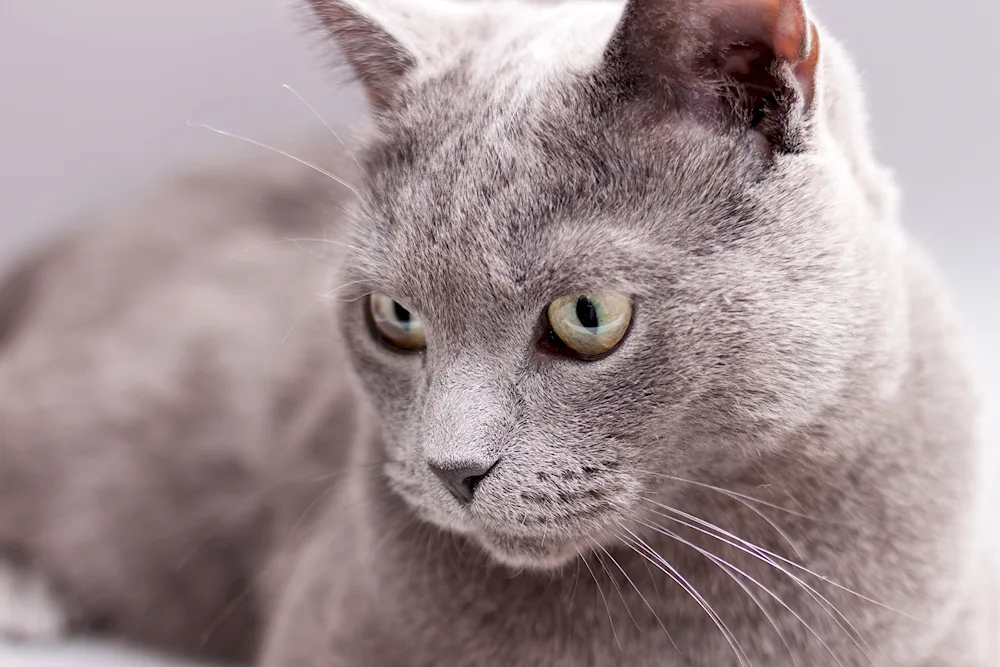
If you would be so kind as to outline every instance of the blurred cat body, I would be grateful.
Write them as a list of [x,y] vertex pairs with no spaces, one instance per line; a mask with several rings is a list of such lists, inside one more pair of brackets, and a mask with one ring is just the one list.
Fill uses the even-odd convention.
[[[931,264],[897,224],[893,181],[872,157],[859,85],[842,48],[796,2],[652,0],[543,6],[508,2],[466,5],[398,0],[313,0],[313,10],[362,81],[374,109],[374,131],[347,155],[326,135],[293,152],[347,183],[275,154],[188,175],[152,197],[27,258],[0,293],[0,548],[51,579],[70,624],[172,649],[260,661],[265,667],[499,665],[874,665],[889,667],[990,667],[988,616],[996,600],[986,567],[975,400],[950,310]],[[633,298],[634,321],[617,350],[591,363],[545,349],[545,306],[560,296],[612,289]],[[381,346],[365,313],[371,293],[386,294],[420,315],[428,331],[427,350],[408,356]],[[431,470],[473,465],[487,469],[468,502],[460,502]]]

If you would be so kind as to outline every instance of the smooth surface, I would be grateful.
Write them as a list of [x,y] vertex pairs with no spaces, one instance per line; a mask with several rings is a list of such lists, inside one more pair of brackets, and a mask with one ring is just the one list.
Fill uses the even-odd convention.
[[[311,111],[281,86],[289,83],[340,129],[357,119],[361,108],[357,89],[336,85],[337,78],[320,66],[326,60],[313,35],[306,38],[283,0],[175,0],[168,2],[45,0],[0,0],[0,265],[27,246],[92,211],[133,194],[171,169],[240,148],[238,142],[186,124],[205,123],[276,145],[319,125]],[[953,0],[945,4],[923,0],[811,0],[817,16],[846,43],[867,80],[880,155],[896,169],[904,188],[906,222],[946,267],[979,355],[981,380],[989,390],[989,433],[1000,434],[1000,261],[1000,229],[996,201],[1000,139],[995,46],[1000,40],[1000,4],[994,0]],[[81,644],[67,649],[12,650],[0,647],[1,667],[85,667],[162,666],[154,659]]]

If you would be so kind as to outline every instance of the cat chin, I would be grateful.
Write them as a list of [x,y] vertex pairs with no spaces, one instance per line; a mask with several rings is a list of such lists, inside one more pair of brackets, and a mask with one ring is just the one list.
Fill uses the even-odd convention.
[[580,553],[580,548],[571,542],[557,542],[550,537],[546,539],[517,536],[491,531],[484,531],[466,521],[459,520],[450,516],[443,516],[425,508],[415,508],[416,514],[420,519],[441,529],[464,537],[481,548],[489,558],[501,565],[518,570],[543,570],[548,571],[559,569],[574,560]]
[[475,533],[474,538],[493,560],[500,564],[516,570],[534,570],[549,571],[561,569],[580,556],[580,548],[571,542],[557,542],[551,539],[545,540],[490,533]]

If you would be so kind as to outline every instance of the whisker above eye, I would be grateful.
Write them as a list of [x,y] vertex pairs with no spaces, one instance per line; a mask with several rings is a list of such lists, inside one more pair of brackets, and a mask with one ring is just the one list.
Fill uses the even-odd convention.
[[310,311],[326,297],[322,294],[312,302],[300,313],[282,339],[281,342],[286,343],[298,325]]
[[330,239],[310,238],[293,238],[288,237],[258,244],[240,250],[229,256],[227,259],[233,260],[247,253],[264,248],[287,243],[293,243],[302,250],[315,257],[320,258],[299,245],[302,243],[320,243],[339,246],[352,250],[356,250],[356,247],[346,243]]
[[[331,290],[323,294],[318,295],[316,299],[307,306],[299,315],[286,333],[281,342],[285,343],[305,316],[318,304],[325,299],[332,299],[333,294],[341,290],[354,285],[359,284],[364,281],[352,281]],[[357,298],[363,298],[363,295]]]
[[325,294],[318,296],[322,299],[327,299],[337,301],[341,303],[353,303],[372,295],[374,293],[370,291],[351,298],[336,298]]
[[365,281],[359,280],[355,280],[343,284],[324,293],[318,296],[322,298],[330,298],[333,294],[349,287],[363,283]]
[[194,123],[188,119],[187,123],[189,127],[206,129],[217,134],[242,141],[273,152],[288,158],[320,173],[348,190],[352,193],[361,201],[365,201],[358,191],[348,183],[327,170],[313,163],[298,157],[288,152],[250,138],[216,128],[207,124],[199,123]]
[[347,146],[341,137],[318,111],[315,107],[311,104],[289,84],[283,84],[282,87],[289,91],[305,105],[337,140],[341,145],[345,152],[358,167],[362,175],[371,183],[373,181],[357,159],[354,154]]

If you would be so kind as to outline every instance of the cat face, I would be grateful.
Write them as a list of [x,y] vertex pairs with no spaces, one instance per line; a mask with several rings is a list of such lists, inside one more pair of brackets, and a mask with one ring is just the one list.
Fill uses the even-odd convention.
[[[457,56],[391,83],[413,63],[366,75],[379,129],[359,161],[366,176],[357,209],[339,316],[358,375],[381,416],[390,485],[427,521],[471,537],[498,561],[517,567],[551,567],[641,526],[655,499],[671,492],[670,478],[726,467],[787,443],[844,392],[846,371],[858,355],[858,307],[867,289],[852,228],[867,215],[851,185],[820,160],[792,116],[809,119],[809,98],[791,77],[784,84],[797,102],[782,111],[775,92],[765,113],[787,114],[763,129],[724,100],[705,104],[702,73],[677,84],[689,92],[650,93],[636,82],[622,88],[622,72],[632,72],[617,37],[629,23],[602,8],[584,22],[610,46],[559,71],[523,55],[551,29],[554,10],[522,7],[501,18],[470,13],[466,20],[476,40],[456,47]],[[353,37],[368,29],[387,63],[403,47],[352,5]],[[508,58],[484,63],[482,49],[515,28],[522,27]],[[561,8],[568,23],[583,8]],[[546,20],[524,21],[523,12],[536,12]],[[328,14],[344,3],[319,3]]]

